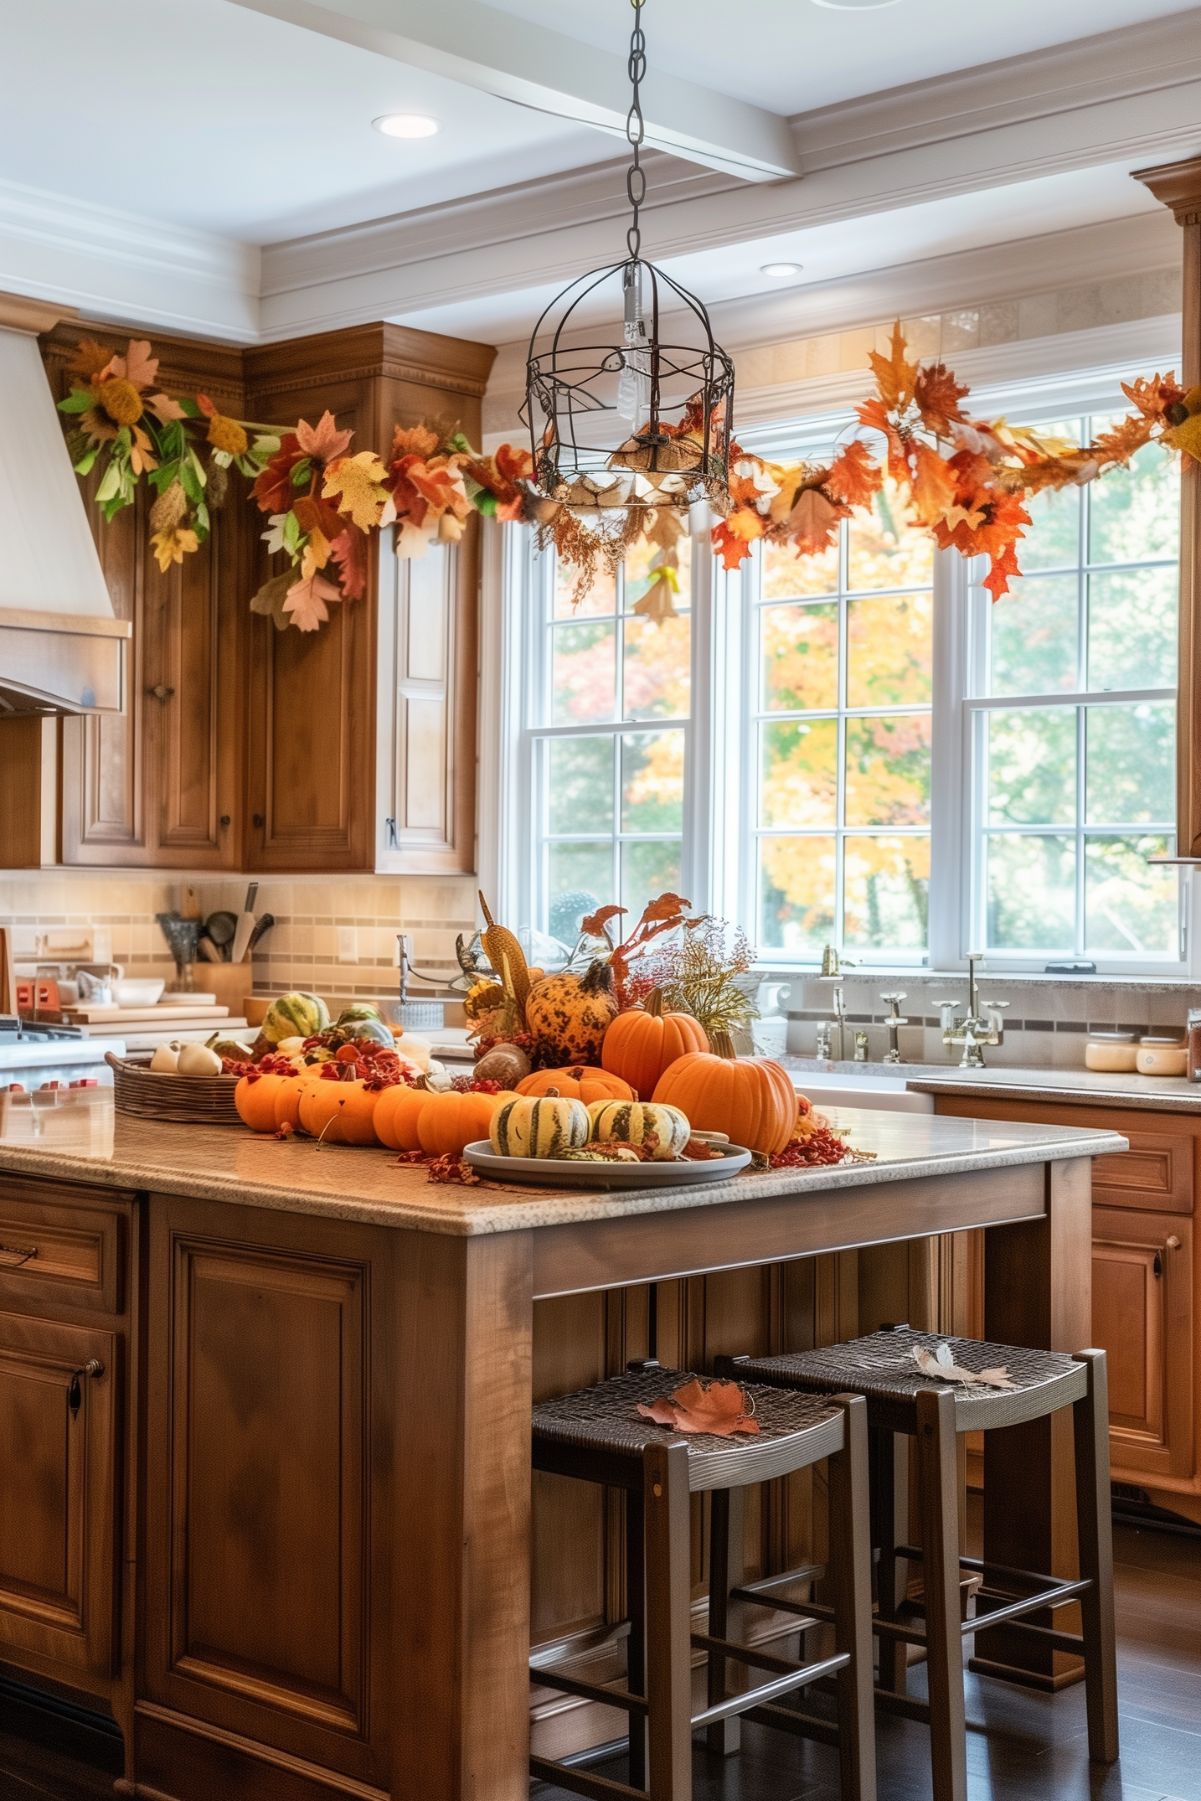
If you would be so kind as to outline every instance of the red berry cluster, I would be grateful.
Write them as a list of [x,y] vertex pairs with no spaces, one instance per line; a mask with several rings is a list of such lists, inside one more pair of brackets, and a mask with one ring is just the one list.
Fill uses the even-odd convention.
[[499,1094],[503,1091],[501,1083],[495,1079],[461,1075],[453,1078],[451,1082],[451,1089],[456,1092],[467,1093]]
[[797,1168],[826,1166],[840,1163],[850,1155],[847,1144],[827,1126],[817,1127],[807,1138],[792,1140],[784,1150],[771,1156],[770,1163],[773,1168]]

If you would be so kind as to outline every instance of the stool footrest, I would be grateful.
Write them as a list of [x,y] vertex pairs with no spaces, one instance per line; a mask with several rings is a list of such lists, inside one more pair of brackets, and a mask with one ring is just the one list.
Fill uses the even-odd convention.
[[791,1732],[836,1748],[840,1743],[839,1730],[833,1722],[797,1709],[786,1708],[773,1703],[766,1703],[747,1710],[742,1717],[753,1723]]
[[[749,1709],[805,1686],[846,1667],[850,1663],[849,1653],[839,1653],[811,1665],[790,1667],[789,1673],[712,1705],[692,1717],[693,1730],[713,1724],[736,1715],[745,1715]],[[723,1648],[722,1641],[711,1641],[718,1650]]]
[[1005,1605],[961,1622],[961,1634],[966,1637],[1008,1622],[1020,1620],[1026,1613],[1064,1605],[1068,1601],[1089,1591],[1093,1585],[1089,1578],[1068,1582],[1060,1582],[1049,1588],[1029,1596],[1017,1598]]
[[[1046,1573],[1029,1571],[962,1554],[957,1559],[961,1568],[977,1573],[1002,1577],[1011,1582],[1027,1583],[1038,1589],[1047,1588],[1066,1579]],[[924,1553],[920,1547],[899,1544],[892,1554],[911,1562],[924,1562]]]
[[648,1801],[647,1792],[620,1781],[600,1776],[579,1768],[532,1755],[529,1760],[530,1776],[547,1781],[585,1797],[587,1801]]
[[646,1715],[648,1708],[647,1699],[626,1689],[611,1688],[559,1673],[552,1667],[531,1666],[531,1676],[537,1683],[604,1704],[622,1708],[631,1713]]
[[[1033,1636],[1053,1649],[1082,1657],[1087,1653],[1083,1635],[1063,1631],[1024,1620],[1017,1620],[1010,1623],[1008,1630]],[[981,1622],[981,1630],[985,1629],[988,1622]]]

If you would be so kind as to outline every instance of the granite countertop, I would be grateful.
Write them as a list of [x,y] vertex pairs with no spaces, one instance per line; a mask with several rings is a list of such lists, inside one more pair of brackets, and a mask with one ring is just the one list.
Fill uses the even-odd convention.
[[148,1190],[461,1236],[733,1203],[748,1197],[816,1193],[916,1178],[1110,1153],[1127,1147],[1116,1133],[1099,1130],[894,1114],[851,1108],[831,1110],[830,1116],[856,1149],[874,1153],[875,1161],[805,1170],[749,1172],[726,1182],[658,1190],[550,1189],[485,1183],[470,1187],[430,1184],[424,1167],[400,1164],[392,1151],[323,1146],[302,1138],[281,1141],[233,1127],[158,1124],[115,1113],[111,1101],[93,1092],[93,1101],[76,1114],[64,1106],[35,1139],[0,1113],[0,1170],[127,1190]]
[[[1165,1111],[1191,1111],[1201,1109],[1201,1085],[1185,1078],[1149,1077],[1136,1074],[1102,1073],[1079,1069],[1047,1068],[1029,1069],[992,1067],[981,1070],[948,1069],[945,1074],[926,1071],[908,1077],[906,1086],[913,1091],[932,1094],[952,1093],[983,1098],[1005,1096],[1025,1100],[1049,1099],[1078,1102],[1117,1102],[1129,1108]],[[905,1075],[903,1064],[894,1073]]]

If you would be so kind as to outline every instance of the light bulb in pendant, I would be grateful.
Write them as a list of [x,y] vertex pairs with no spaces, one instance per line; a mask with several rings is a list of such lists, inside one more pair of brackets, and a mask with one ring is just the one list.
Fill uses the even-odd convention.
[[642,307],[640,272],[636,265],[630,263],[625,267],[623,282],[624,308],[623,357],[617,393],[616,411],[620,420],[634,431],[647,422],[650,405],[650,360]]

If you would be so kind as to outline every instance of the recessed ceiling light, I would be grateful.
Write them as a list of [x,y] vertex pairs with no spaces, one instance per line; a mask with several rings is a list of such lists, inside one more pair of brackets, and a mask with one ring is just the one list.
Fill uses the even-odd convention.
[[881,9],[897,4],[899,0],[812,0],[813,4],[828,10],[860,11]]
[[439,121],[425,115],[402,113],[381,115],[372,121],[376,130],[387,137],[410,140],[431,137],[440,131]]
[[761,265],[761,273],[776,279],[785,279],[800,274],[803,270],[803,265],[795,262],[783,261],[772,261]]

